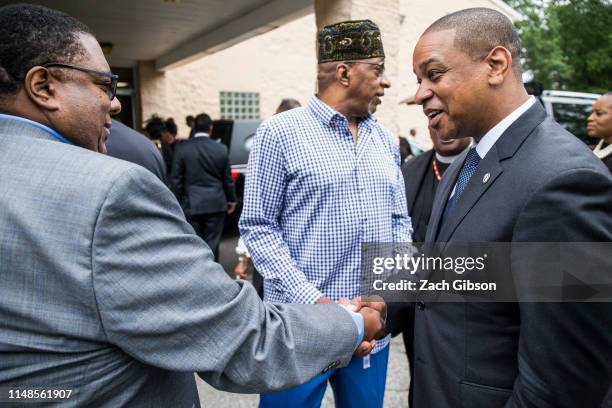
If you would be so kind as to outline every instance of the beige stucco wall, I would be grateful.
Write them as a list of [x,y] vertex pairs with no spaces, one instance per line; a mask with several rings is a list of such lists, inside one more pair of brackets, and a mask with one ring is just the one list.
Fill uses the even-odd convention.
[[[271,116],[282,98],[291,97],[305,104],[316,89],[316,23],[313,6],[313,13],[286,24],[276,29],[200,59],[163,73],[156,73],[152,63],[139,63],[142,114],[145,119],[154,113],[164,117],[173,116],[179,126],[179,135],[186,135],[185,115],[205,112],[216,118],[220,118],[219,91],[259,92],[262,119]],[[468,7],[490,7],[502,11],[495,2],[487,0],[445,0],[438,2],[427,0],[379,0],[375,2],[368,0],[317,0],[317,10],[320,14],[318,24],[326,24],[335,17],[356,19],[370,18],[380,26],[387,57],[387,74],[392,84],[376,114],[378,120],[396,135],[407,136],[411,128],[417,128],[417,141],[426,148],[430,146],[425,117],[418,106],[399,105],[399,101],[413,94],[416,90],[416,80],[412,71],[412,52],[421,32],[436,19],[448,13]],[[331,5],[324,8],[321,3]]]
[[154,113],[166,117],[173,116],[179,126],[179,134],[184,136],[187,132],[184,122],[185,115],[206,112],[214,118],[220,118],[219,91],[259,92],[261,117],[266,118],[272,115],[282,98],[292,97],[305,104],[314,91],[316,75],[315,44],[316,27],[313,13],[264,34],[247,40],[234,46],[171,70],[163,74],[153,75],[149,70],[140,68],[141,84],[154,89],[141,92],[142,113],[145,119]]

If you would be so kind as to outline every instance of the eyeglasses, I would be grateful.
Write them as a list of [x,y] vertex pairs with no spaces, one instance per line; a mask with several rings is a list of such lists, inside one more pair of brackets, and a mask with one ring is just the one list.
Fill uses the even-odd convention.
[[115,98],[119,76],[110,72],[103,72],[81,67],[74,65],[62,63],[50,62],[42,65],[44,68],[53,67],[65,68],[78,70],[87,73],[107,78],[111,80],[110,84],[107,84],[106,92],[111,101]]
[[378,63],[362,61],[358,61],[351,60],[347,61],[344,61],[345,64],[363,64],[372,65],[376,67],[377,74],[380,75],[384,74],[385,68],[384,62]]

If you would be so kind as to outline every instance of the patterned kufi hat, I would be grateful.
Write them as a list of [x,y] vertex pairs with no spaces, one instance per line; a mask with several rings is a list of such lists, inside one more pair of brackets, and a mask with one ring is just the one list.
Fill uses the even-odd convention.
[[355,60],[379,57],[385,57],[382,43],[380,30],[376,24],[370,20],[358,20],[356,21],[345,21],[326,26],[318,33],[318,63],[336,61]]

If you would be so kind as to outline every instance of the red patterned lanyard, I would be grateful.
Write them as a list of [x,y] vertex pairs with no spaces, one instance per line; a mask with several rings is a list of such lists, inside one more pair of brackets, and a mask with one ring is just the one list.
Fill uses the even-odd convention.
[[432,161],[432,166],[436,177],[438,181],[441,181],[442,177],[439,171],[438,166],[436,162],[435,157]]

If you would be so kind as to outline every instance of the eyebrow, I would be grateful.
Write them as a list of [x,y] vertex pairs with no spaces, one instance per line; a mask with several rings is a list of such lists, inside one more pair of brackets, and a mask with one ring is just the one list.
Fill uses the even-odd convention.
[[420,64],[419,63],[419,68],[421,68],[421,69],[433,62],[440,62],[438,58],[433,57],[431,58],[430,58]]

